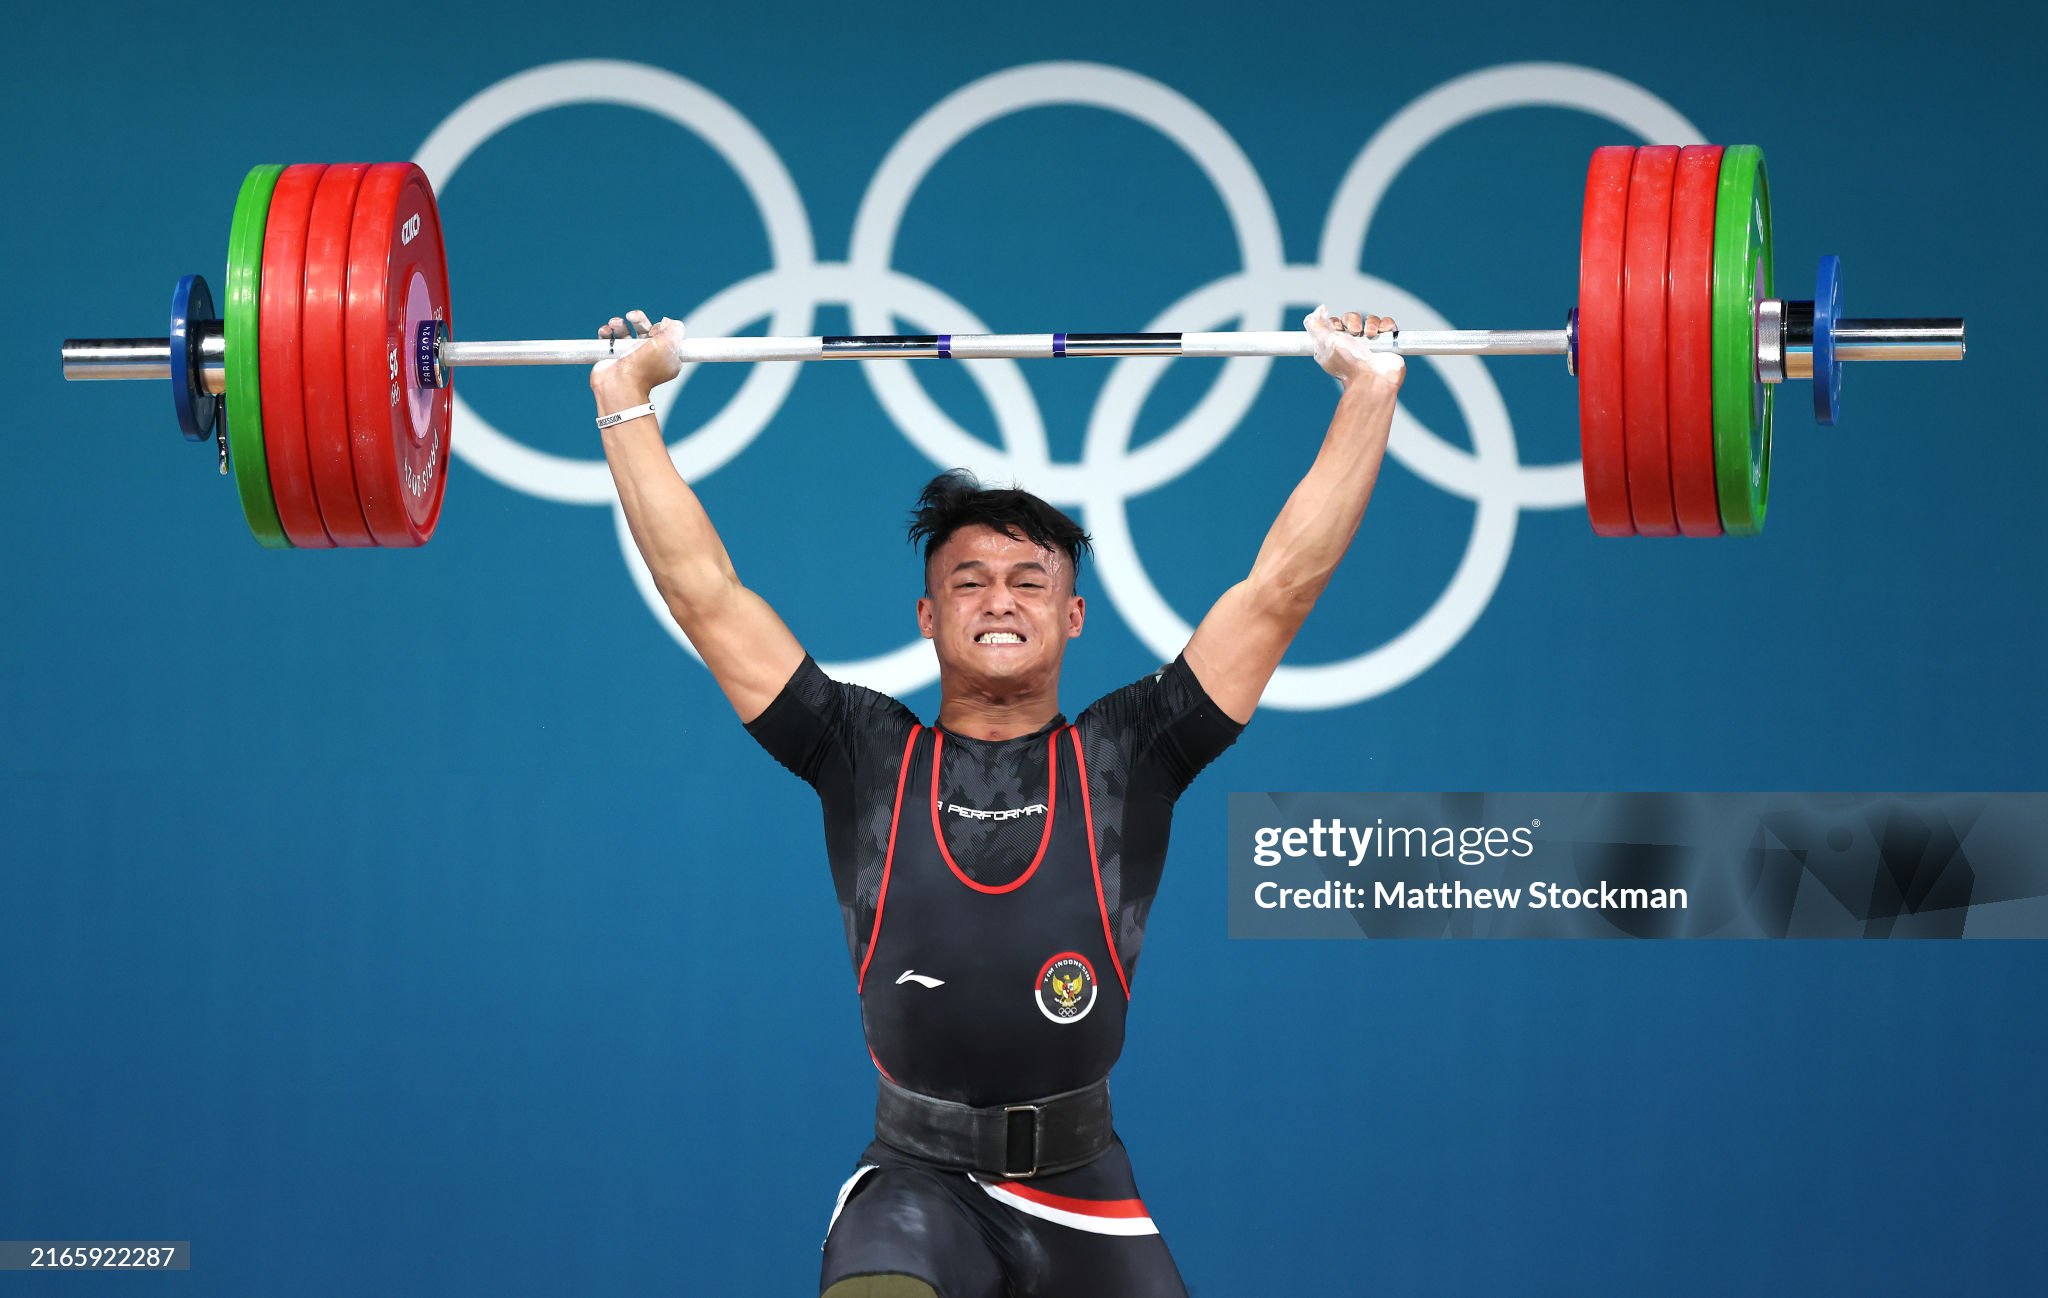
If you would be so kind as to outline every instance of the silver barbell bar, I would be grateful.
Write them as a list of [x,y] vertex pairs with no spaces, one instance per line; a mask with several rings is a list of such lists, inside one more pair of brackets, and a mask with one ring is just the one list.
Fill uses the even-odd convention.
[[[1312,357],[1313,341],[1304,330],[1277,331],[1096,334],[1089,333],[688,338],[680,347],[684,363],[897,359],[1037,359],[1146,356],[1229,357]],[[414,364],[424,386],[442,386],[451,369],[522,365],[590,365],[629,353],[644,341],[595,339],[455,341],[442,329],[420,337]],[[1836,324],[1836,356],[1844,362],[1961,361],[1966,349],[1963,319],[1938,319],[1845,319]],[[1562,330],[1401,330],[1365,341],[1370,350],[1420,356],[1559,355],[1575,370],[1575,315]],[[172,371],[169,339],[67,339],[62,348],[63,375],[69,381],[169,379]],[[1765,382],[1812,377],[1810,303],[1765,303],[1758,314],[1775,305],[1788,324],[1773,341],[1773,356],[1758,368]],[[225,342],[219,322],[199,323],[199,379],[206,394],[221,395],[226,385]]]

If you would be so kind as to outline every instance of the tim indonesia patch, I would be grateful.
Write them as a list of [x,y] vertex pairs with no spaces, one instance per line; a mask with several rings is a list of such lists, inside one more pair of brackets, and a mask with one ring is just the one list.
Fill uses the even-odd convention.
[[1063,952],[1050,958],[1041,969],[1035,990],[1036,1002],[1041,1013],[1050,1021],[1062,1025],[1077,1022],[1086,1017],[1092,1008],[1098,992],[1098,981],[1091,963],[1079,953]]

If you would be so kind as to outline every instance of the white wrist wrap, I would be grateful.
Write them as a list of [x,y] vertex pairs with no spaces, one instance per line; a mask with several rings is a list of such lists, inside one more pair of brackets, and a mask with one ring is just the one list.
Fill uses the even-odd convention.
[[646,416],[654,415],[656,411],[653,403],[646,403],[597,417],[595,423],[599,430],[607,429],[620,423]]

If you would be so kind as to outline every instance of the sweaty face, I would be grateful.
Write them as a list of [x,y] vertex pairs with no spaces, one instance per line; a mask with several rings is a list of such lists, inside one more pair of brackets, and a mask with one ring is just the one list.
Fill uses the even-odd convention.
[[1042,685],[1046,677],[1056,680],[1066,641],[1081,631],[1084,601],[1073,593],[1073,574],[1069,556],[981,525],[956,531],[933,556],[927,567],[927,595],[917,603],[921,631],[932,639],[944,672],[996,687]]

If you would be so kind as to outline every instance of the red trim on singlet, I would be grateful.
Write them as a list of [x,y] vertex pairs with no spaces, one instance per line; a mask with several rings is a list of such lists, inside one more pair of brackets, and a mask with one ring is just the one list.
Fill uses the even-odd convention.
[[864,980],[877,945],[889,883],[897,831],[913,745],[922,727],[915,723],[905,744],[899,767],[899,774],[883,873],[878,894],[876,912],[867,949],[857,979],[857,996],[864,987]]
[[895,1080],[889,1073],[887,1069],[882,1066],[871,1045],[868,1048],[871,1060],[882,1077],[894,1084]]
[[1150,1216],[1140,1199],[1112,1200],[1088,1200],[1053,1194],[1039,1188],[1015,1181],[991,1182],[992,1187],[1044,1206],[1082,1215],[1104,1218],[1141,1218]]
[[1048,736],[1048,794],[1045,826],[1037,852],[1026,871],[1010,883],[994,886],[978,883],[962,872],[953,859],[944,841],[939,811],[939,781],[944,735],[943,730],[935,730],[935,743],[932,764],[931,809],[932,830],[940,852],[948,867],[959,881],[983,894],[1004,894],[1019,888],[1031,878],[1045,857],[1057,809],[1057,731]]
[[1107,910],[1097,850],[1097,842],[1092,821],[1092,806],[1087,769],[1082,745],[1076,727],[1070,726],[1066,728],[1071,737],[1080,774],[1080,782],[1091,867],[1107,950],[1128,1002],[1130,995],[1128,980],[1122,966]]

